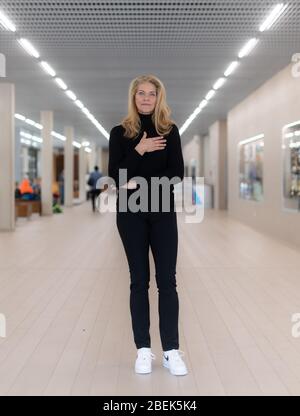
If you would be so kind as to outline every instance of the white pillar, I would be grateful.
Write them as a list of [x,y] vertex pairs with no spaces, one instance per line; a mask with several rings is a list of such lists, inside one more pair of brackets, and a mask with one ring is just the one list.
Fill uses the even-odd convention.
[[83,146],[79,149],[79,198],[81,202],[85,202],[86,200],[86,180],[87,164],[87,160],[86,153]]
[[41,178],[41,149],[38,149],[37,154],[37,177],[40,178]]
[[74,135],[74,131],[73,127],[67,126],[65,129],[65,136],[66,138],[64,152],[64,185],[65,199],[64,197],[66,207],[70,207],[73,205],[74,185],[74,149],[73,145]]
[[14,192],[15,174],[14,170],[15,154],[15,121],[14,117],[15,109],[15,89],[14,84],[6,83],[0,83],[0,230],[7,231],[12,231],[15,227],[15,211]]
[[91,152],[88,154],[89,166],[89,173],[91,173],[94,169],[97,163],[96,162],[96,144],[93,142],[92,142],[89,147],[91,148]]
[[205,140],[204,136],[200,136],[199,144],[200,142],[199,149],[199,175],[200,177],[204,177],[205,175],[205,168],[204,170],[205,165],[205,161],[204,146],[204,140]]
[[214,190],[214,208],[217,210],[222,210],[227,209],[227,175],[226,171],[227,145],[227,120],[215,122],[209,129],[210,142],[210,146],[212,165],[212,174]]
[[16,128],[18,129],[15,129],[15,181],[20,182],[20,181],[22,177],[22,153],[21,155],[22,150],[22,146],[20,140],[20,128]]
[[103,172],[103,152],[102,147],[98,147],[100,148],[97,148],[97,154],[96,161],[98,162],[96,162],[99,168],[99,171],[102,172]]
[[42,134],[43,144],[42,142],[41,165],[41,170],[42,174],[41,183],[42,213],[44,215],[52,215],[53,211],[52,209],[53,201],[52,192],[53,170],[53,141],[51,133],[53,129],[53,112],[49,111],[41,111],[41,124],[43,125]]

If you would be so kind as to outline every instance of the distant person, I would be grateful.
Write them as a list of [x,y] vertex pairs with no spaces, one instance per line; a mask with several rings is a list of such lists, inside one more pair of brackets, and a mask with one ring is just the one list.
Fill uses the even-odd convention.
[[35,196],[33,190],[33,189],[28,178],[24,178],[21,182],[19,186],[19,190],[21,194],[21,199],[27,200],[31,200],[35,198]]
[[63,205],[64,205],[64,170],[62,170],[58,177],[59,191],[60,204]]
[[35,178],[33,181],[32,190],[33,188],[33,193],[35,197],[36,200],[40,200],[41,198],[41,182],[40,178]]
[[22,195],[21,194],[19,187],[19,183],[17,182],[15,182],[15,199],[20,199]]
[[95,165],[94,170],[90,175],[87,183],[90,187],[90,193],[92,204],[92,209],[94,213],[95,211],[95,202],[96,198],[100,195],[101,191],[101,189],[97,189],[97,182],[102,176],[102,174],[99,170],[98,166],[96,166]]

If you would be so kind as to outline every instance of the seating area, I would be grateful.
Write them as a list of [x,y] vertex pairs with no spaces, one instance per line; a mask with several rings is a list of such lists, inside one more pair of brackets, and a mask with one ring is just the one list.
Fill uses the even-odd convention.
[[41,215],[42,211],[41,201],[39,200],[28,200],[16,199],[15,202],[15,218],[27,218],[29,219],[32,215],[33,214],[37,214]]

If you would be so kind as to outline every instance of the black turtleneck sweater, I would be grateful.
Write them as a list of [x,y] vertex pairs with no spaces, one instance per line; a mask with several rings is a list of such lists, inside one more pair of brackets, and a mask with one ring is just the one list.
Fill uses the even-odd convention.
[[[116,186],[119,192],[121,186],[128,182],[132,178],[136,176],[144,177],[147,181],[150,189],[151,177],[162,177],[166,176],[170,179],[177,177],[181,178],[175,182],[178,183],[183,180],[184,174],[184,165],[182,153],[180,136],[177,126],[174,124],[170,133],[164,136],[166,140],[166,145],[164,149],[151,152],[145,152],[142,156],[135,148],[142,137],[145,130],[148,138],[161,136],[156,131],[155,127],[152,121],[151,114],[139,114],[141,125],[140,131],[134,139],[125,137],[125,129],[120,125],[115,126],[110,132],[109,147],[109,156],[108,173],[110,177],[114,179]],[[127,182],[119,183],[119,169],[127,169]],[[171,204],[174,205],[173,184],[170,188],[171,194]],[[137,189],[127,189],[128,195],[132,194]]]

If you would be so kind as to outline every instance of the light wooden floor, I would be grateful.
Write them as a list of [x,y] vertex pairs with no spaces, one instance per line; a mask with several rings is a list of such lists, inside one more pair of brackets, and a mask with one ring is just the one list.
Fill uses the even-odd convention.
[[178,213],[179,243],[177,278],[180,307],[180,347],[184,353],[190,374],[184,377],[173,377],[162,365],[161,347],[158,329],[157,295],[151,254],[151,324],[152,348],[157,357],[152,374],[143,376],[134,374],[135,348],[132,337],[129,307],[129,279],[127,263],[116,227],[114,213],[91,214],[89,204],[65,210],[63,215],[20,222],[15,233],[0,233],[0,312],[6,316],[7,338],[0,338],[0,395],[245,395],[300,395],[300,338],[293,338],[291,316],[300,311],[300,250],[261,234],[227,217],[226,213],[207,212],[203,224],[185,224],[182,213]]

